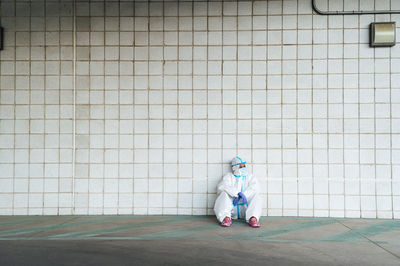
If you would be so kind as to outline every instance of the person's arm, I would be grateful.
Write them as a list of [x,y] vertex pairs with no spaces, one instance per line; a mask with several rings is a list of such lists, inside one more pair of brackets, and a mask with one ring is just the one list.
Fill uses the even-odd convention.
[[249,175],[248,178],[250,178],[248,182],[247,188],[242,192],[245,196],[247,199],[252,197],[252,196],[258,192],[258,183],[256,177],[253,175]]
[[239,192],[235,186],[231,184],[231,178],[228,173],[227,175],[224,176],[218,185],[217,189],[218,193],[218,194],[223,191],[224,191],[229,195],[232,197],[237,197],[238,192]]

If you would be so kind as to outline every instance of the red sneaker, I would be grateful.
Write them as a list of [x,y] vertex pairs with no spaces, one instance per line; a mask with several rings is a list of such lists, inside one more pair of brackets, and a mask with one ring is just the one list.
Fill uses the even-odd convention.
[[232,222],[230,218],[229,217],[225,217],[223,221],[221,222],[221,226],[227,227],[231,226]]
[[249,225],[254,228],[260,227],[260,225],[257,220],[257,218],[253,217],[251,217],[249,221]]

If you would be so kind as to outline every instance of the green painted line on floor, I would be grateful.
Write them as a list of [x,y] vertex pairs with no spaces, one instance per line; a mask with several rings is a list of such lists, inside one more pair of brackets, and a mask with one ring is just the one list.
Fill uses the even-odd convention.
[[229,239],[250,239],[248,240],[254,239],[258,239],[260,240],[275,236],[301,230],[309,229],[336,223],[335,219],[322,219],[324,220],[318,219],[320,220],[312,220],[304,222],[297,222],[277,228],[272,229],[260,230],[261,228],[257,229],[253,232],[249,233],[243,233],[230,236]]
[[84,225],[89,224],[106,222],[115,220],[123,218],[119,216],[112,216],[110,217],[95,217],[91,219],[86,219],[81,221],[77,221],[73,222],[76,218],[76,217],[70,219],[69,221],[58,224],[54,224],[41,226],[36,226],[23,229],[16,229],[0,232],[0,236],[17,235],[32,233],[49,230],[68,228]]
[[[72,239],[68,238],[56,238],[50,239],[46,237],[21,237],[1,238],[0,236],[0,241],[45,241],[49,240],[54,241],[69,241],[73,240],[88,241],[147,241],[167,241],[171,240],[192,241],[232,241],[231,239],[215,238],[188,238],[184,239],[174,238],[168,238],[144,239],[140,237],[122,236],[100,236],[98,237],[89,237]],[[314,239],[306,239],[302,240],[296,239],[282,239],[267,238],[263,239],[241,239],[239,240],[251,243],[264,242],[273,242],[296,243],[327,243],[325,244],[334,243],[350,243],[363,244],[374,245],[373,243],[367,240],[358,241],[354,241],[350,240],[349,241]],[[400,246],[400,242],[396,241],[374,241],[375,243],[380,244],[387,245]]]
[[[60,225],[68,223],[75,219],[71,218],[65,218],[63,219],[56,219],[58,220],[50,219],[45,219],[39,222],[41,222],[42,223],[31,224],[29,223],[25,225],[22,225],[20,228],[8,229],[1,231],[0,232],[0,236],[17,234],[17,235],[22,234],[26,231],[28,233],[31,229],[33,233],[36,229],[40,231],[40,228],[46,228],[52,226]],[[44,221],[45,222],[48,221],[52,224],[43,225]]]
[[[17,225],[26,223],[42,221],[55,219],[53,218],[54,217],[50,218],[46,216],[30,216],[30,217],[19,219],[12,221],[1,221],[1,216],[0,219],[0,229],[1,231],[1,226],[13,225]],[[60,218],[62,217],[60,216],[59,216]]]
[[400,229],[400,221],[392,220],[388,221],[360,228],[354,229],[349,230],[343,233],[332,235],[328,237],[325,238],[325,240],[354,240],[361,239],[365,237],[369,237],[373,236],[398,229]]
[[49,236],[49,238],[71,238],[92,237],[98,235],[114,233],[126,230],[136,229],[149,227],[154,226],[165,225],[182,221],[189,220],[193,220],[197,218],[193,217],[178,217],[174,216],[170,217],[166,216],[163,216],[164,220],[146,221],[142,223],[125,224],[98,229],[81,231],[79,232],[74,232]]
[[[222,228],[217,221],[215,217],[211,217],[213,218],[208,219],[209,221],[203,225],[195,226],[196,227],[183,228],[175,230],[171,230],[160,232],[139,236],[139,239],[175,239],[188,240],[188,238],[183,238],[188,235],[206,232],[215,232],[216,235],[219,230],[223,230],[228,228]],[[244,226],[248,227],[248,225],[243,218],[238,220],[233,220],[233,224],[231,228],[227,229],[234,229],[235,226]],[[207,240],[221,240],[221,238],[217,238],[211,237],[213,238],[204,238]],[[277,220],[280,217],[269,217],[269,221]],[[193,239],[197,237],[191,236],[190,239]]]
[[[328,243],[340,243],[344,242],[349,243],[368,243],[372,244],[371,242],[367,240],[353,241],[327,240],[317,239],[291,239],[269,238],[253,238],[255,239],[248,238],[245,238],[241,239],[235,239],[235,241],[239,241],[258,242],[292,242],[297,243],[310,242],[310,243],[314,242],[321,243],[319,242]],[[232,241],[232,239],[230,239],[222,237],[217,238],[215,237],[196,237],[189,239],[184,239],[186,240],[207,241]],[[390,244],[392,242],[386,242]],[[400,245],[400,242],[396,244]]]
[[169,230],[148,234],[138,236],[138,238],[143,240],[170,239],[175,239],[188,240],[185,236],[202,232],[207,231],[218,229],[218,224],[214,223],[206,223],[206,224],[199,226],[194,226],[182,228],[174,230]]
[[[336,223],[339,220],[354,220],[352,219],[340,219],[320,217],[318,218],[301,218],[303,220],[308,219],[308,221],[298,221],[300,218],[296,216],[295,222],[278,228],[262,230],[262,228],[249,232],[243,232],[235,235],[223,236],[217,234],[218,230],[234,230],[236,226],[246,226],[243,221],[235,221],[232,227],[227,229],[221,228],[216,221],[214,216],[187,216],[165,215],[160,216],[134,215],[125,215],[95,216],[90,215],[86,216],[27,216],[26,219],[19,219],[15,222],[25,223],[23,221],[47,220],[59,223],[53,224],[19,229],[7,230],[0,233],[0,240],[158,240],[224,240],[266,241],[271,242],[311,242],[316,241],[328,243],[331,242],[371,243],[362,236],[373,236],[382,233],[400,229],[400,220],[383,220],[384,222],[348,231],[344,233],[331,236],[322,239],[312,240],[285,240],[271,238],[274,236]],[[129,219],[146,219],[146,221],[139,221],[134,223],[117,225],[105,225],[105,228],[60,234],[42,237],[18,237],[18,235],[33,233],[43,231],[54,230],[68,228],[73,228],[79,226],[122,220]],[[184,224],[181,228],[174,230],[166,230],[138,236],[109,236],[105,235],[128,230],[143,228],[151,226],[159,226],[182,222],[200,221],[204,221],[204,224],[200,223],[197,227],[189,227]],[[287,217],[272,216],[268,217],[262,217],[261,222],[267,224],[269,220],[273,220],[286,219]],[[400,245],[400,242],[382,241],[375,241],[373,242],[390,245]],[[209,237],[202,237],[199,233],[206,232],[211,234],[215,231],[217,233]],[[74,222],[73,218],[85,218]],[[11,223],[11,221],[7,221],[4,223]],[[69,217],[69,221],[64,219]]]

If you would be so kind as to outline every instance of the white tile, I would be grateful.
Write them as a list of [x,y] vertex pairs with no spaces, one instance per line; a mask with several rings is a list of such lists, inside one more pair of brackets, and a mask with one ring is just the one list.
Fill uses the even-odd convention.
[[[28,207],[28,194],[15,194],[13,199],[14,201],[14,206],[16,209],[20,208],[24,208]],[[12,204],[12,199],[11,194],[4,194],[2,195],[3,201],[3,203],[7,204],[7,202]],[[6,206],[5,204],[4,206]]]
[[165,193],[163,197],[163,207],[176,207],[177,205],[177,194],[175,193]]
[[181,207],[192,207],[192,195],[190,194],[179,194],[178,197],[178,206]]

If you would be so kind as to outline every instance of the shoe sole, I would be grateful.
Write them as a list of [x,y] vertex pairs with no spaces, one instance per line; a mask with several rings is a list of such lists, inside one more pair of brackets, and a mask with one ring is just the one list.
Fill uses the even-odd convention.
[[259,228],[261,226],[259,225],[249,225],[250,227],[255,228]]

